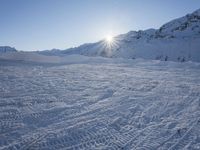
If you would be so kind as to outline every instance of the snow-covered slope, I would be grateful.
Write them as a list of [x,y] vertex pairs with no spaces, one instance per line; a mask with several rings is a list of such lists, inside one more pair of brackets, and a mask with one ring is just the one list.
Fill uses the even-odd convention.
[[69,49],[62,51],[56,50],[58,51],[48,51],[40,52],[41,54],[52,55],[76,54],[80,54],[90,56],[99,56],[112,57],[135,58],[157,59],[162,60],[185,61],[200,61],[200,9],[190,14],[189,14],[181,18],[176,19],[170,22],[165,24],[157,30],[153,29],[142,31],[132,31],[122,35],[116,36],[114,39],[115,42],[110,46],[103,40],[96,43],[86,44],[82,45],[78,47]]
[[[83,55],[88,56],[96,56],[128,58],[134,59],[135,58],[153,59],[160,60],[169,61],[167,60],[184,62],[185,61],[193,61],[200,62],[200,8],[199,10],[180,18],[171,21],[165,24],[158,29],[152,29],[136,31],[131,31],[125,34],[117,35],[119,36],[114,37],[114,42],[111,44],[109,44],[104,40],[94,43],[90,43],[81,45],[81,46],[64,50],[54,49],[52,50],[38,51],[34,53],[27,54],[19,52],[18,54],[7,54],[10,56],[6,57],[7,59],[11,57],[13,59],[15,55],[17,58],[22,58],[22,60],[35,60],[36,54],[42,62],[41,55],[56,56],[63,56],[75,54]],[[6,52],[16,52],[15,48],[5,47],[0,47],[0,53],[1,55]],[[53,62],[60,58],[53,59],[52,58]],[[48,59],[44,57],[45,61]]]
[[0,46],[0,54],[10,52],[17,52],[17,50],[15,48],[7,46]]
[[[98,58],[101,63],[93,64],[93,61],[83,64],[78,58],[75,64],[55,66],[31,65],[23,63],[14,64],[9,61],[0,61],[0,150],[88,150],[200,150],[200,63],[187,62],[185,63],[165,62],[148,60],[135,60],[121,59],[111,59],[98,57],[93,59],[95,63]],[[109,63],[104,63],[105,60],[114,61]]]
[[96,57],[91,57],[80,55],[67,55],[63,57],[55,56],[47,56],[39,54],[32,52],[8,52],[0,55],[0,61],[12,62],[19,63],[24,62],[30,64],[47,64],[55,64],[59,65],[62,64],[66,64],[87,63],[92,61],[96,63],[97,63],[100,61],[106,62],[111,61],[112,63],[112,60],[104,58],[99,59]]
[[0,59],[8,60],[21,61],[37,62],[40,63],[58,63],[62,60],[60,60],[61,58],[57,56],[46,56],[31,52],[7,52],[5,53],[0,55]]

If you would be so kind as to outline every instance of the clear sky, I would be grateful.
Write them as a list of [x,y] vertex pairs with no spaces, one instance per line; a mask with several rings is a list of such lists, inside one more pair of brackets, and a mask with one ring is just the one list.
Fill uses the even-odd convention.
[[136,30],[152,28],[158,28],[163,24],[175,18],[183,16],[200,8],[200,0],[0,0],[0,45],[8,45],[14,47],[19,50],[42,50],[55,48],[64,49],[80,45],[80,44],[94,42],[103,39],[106,35],[111,34],[115,35],[125,33],[131,30]]

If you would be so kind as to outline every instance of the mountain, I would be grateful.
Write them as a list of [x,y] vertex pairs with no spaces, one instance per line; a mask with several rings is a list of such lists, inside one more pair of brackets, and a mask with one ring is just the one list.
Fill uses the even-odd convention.
[[[105,39],[95,43],[89,43],[81,45],[81,46],[64,50],[54,49],[51,50],[37,51],[34,53],[50,56],[63,56],[75,54],[83,55],[88,56],[99,56],[117,58],[126,58],[133,59],[137,58],[152,59],[167,61],[178,61],[182,62],[187,61],[193,61],[200,62],[200,8],[194,12],[185,16],[171,21],[165,24],[158,29],[152,29],[135,31],[131,31],[125,34],[117,35],[119,36],[114,37],[113,43],[108,44]],[[16,48],[12,48],[7,46],[2,46],[4,47],[0,47],[0,53],[11,52],[17,52]],[[11,56],[16,56],[12,54]]]
[[7,46],[0,46],[0,53],[14,52],[18,52],[17,51],[15,48]]
[[64,50],[40,51],[39,54],[52,55],[60,55],[60,56],[68,54],[79,54],[89,56],[119,57],[126,58],[140,58],[151,59],[179,61],[196,61],[200,62],[200,8],[199,10],[180,18],[171,21],[165,24],[158,29],[150,29],[142,31],[143,30],[137,31],[131,31],[125,34],[114,37],[114,42],[111,44],[109,44],[104,40],[94,43],[85,44],[78,47],[68,49]]

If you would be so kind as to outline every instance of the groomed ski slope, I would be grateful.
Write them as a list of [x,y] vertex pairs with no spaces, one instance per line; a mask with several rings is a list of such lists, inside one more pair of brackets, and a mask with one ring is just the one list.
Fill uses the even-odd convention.
[[200,64],[188,62],[186,63],[180,63],[140,60],[107,59],[103,58],[96,58],[89,61],[74,61],[73,63],[57,64],[42,64],[3,60],[0,63],[0,149],[39,150],[77,149],[94,150],[96,149],[123,150],[135,149],[142,150],[168,149],[173,150],[177,149],[200,150]]

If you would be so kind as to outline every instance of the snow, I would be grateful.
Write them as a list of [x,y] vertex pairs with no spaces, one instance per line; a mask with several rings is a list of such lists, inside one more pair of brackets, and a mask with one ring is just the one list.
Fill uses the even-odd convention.
[[11,52],[15,52],[18,51],[14,48],[7,46],[0,46],[0,55],[2,53]]
[[0,46],[0,150],[15,149],[39,149],[43,150],[52,149],[84,149],[88,150],[101,149],[127,149],[143,149],[147,150],[162,149],[167,149],[174,150],[179,149],[200,150],[200,53],[200,9],[185,16],[171,21],[165,24],[159,29],[150,29],[142,31],[131,31],[126,34],[122,34],[114,38],[115,43],[108,49],[104,40],[94,43],[83,44],[81,46],[61,51],[57,49],[33,52],[26,52],[18,51],[14,48],[7,46]]
[[[181,63],[169,62],[165,62],[139,59],[131,60],[119,58],[120,59],[112,59],[97,57],[93,58],[75,55],[61,58],[45,56],[41,62],[40,56],[33,55],[30,59],[20,57],[20,59],[14,59],[10,56],[0,60],[0,149],[39,149],[43,150],[48,149],[119,149],[145,149],[149,150],[160,149],[186,149],[195,150],[200,149],[200,64],[192,62]],[[36,63],[38,59],[40,64]]]
[[191,61],[200,62],[200,8],[199,10],[180,18],[171,21],[165,24],[158,29],[152,29],[135,31],[131,31],[125,34],[120,35],[115,37],[113,45],[111,47],[106,47],[107,42],[103,40],[96,43],[84,44],[78,47],[72,48],[66,50],[60,51],[59,50],[55,51],[43,51],[38,53],[48,55],[60,55],[58,56],[73,54],[79,54],[89,56],[101,56],[105,57],[126,58],[136,58],[153,59],[176,61],[180,62],[185,61]]
[[0,55],[0,60],[15,61],[20,61],[26,63],[47,64],[62,64],[77,63],[86,62],[91,60],[96,58],[94,58],[83,56],[80,57],[80,55],[69,55],[64,57],[54,56],[47,56],[39,54],[32,52],[8,52]]
[[49,63],[47,62],[52,63],[59,63],[60,61],[60,57],[56,56],[52,56],[50,57],[42,55],[36,54],[38,53],[28,52],[8,52],[0,55],[0,59],[10,60],[23,61],[38,62],[45,63],[43,62]]
[[[126,58],[131,59],[140,58],[154,60],[170,61],[183,62],[187,61],[200,62],[200,9],[190,14],[173,20],[163,25],[158,29],[151,29],[135,31],[131,31],[125,34],[122,34],[115,37],[111,46],[108,46],[108,43],[104,40],[94,43],[87,43],[80,46],[63,50],[56,49],[30,52],[30,54],[27,52],[18,52],[13,48],[6,46],[0,47],[0,57],[3,58],[9,59],[13,56],[13,59],[27,59],[27,61],[35,61],[37,57],[39,62],[47,62],[60,63],[66,60],[60,57],[65,57],[69,55],[99,56],[115,58]],[[52,56],[49,61],[46,59],[50,58],[44,56]],[[33,55],[35,55],[33,60],[31,60]],[[10,54],[4,54],[8,52]]]

